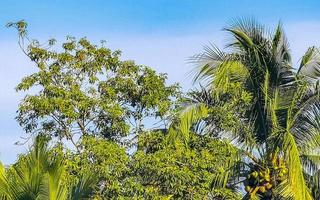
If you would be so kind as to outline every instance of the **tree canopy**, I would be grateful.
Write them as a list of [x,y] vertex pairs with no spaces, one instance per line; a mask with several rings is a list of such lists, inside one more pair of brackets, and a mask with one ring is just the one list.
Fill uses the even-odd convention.
[[296,67],[292,64],[290,50],[282,25],[278,24],[275,30],[270,32],[267,28],[252,19],[240,19],[224,29],[232,38],[223,51],[214,45],[206,46],[203,53],[193,56],[192,60],[196,66],[195,82],[201,85],[183,95],[178,84],[167,85],[167,74],[159,74],[150,67],[137,64],[133,61],[122,61],[120,51],[108,49],[105,42],[95,45],[85,38],[77,39],[69,36],[59,47],[53,38],[43,44],[29,38],[24,20],[7,25],[18,29],[19,37],[18,42],[23,52],[34,64],[36,71],[22,79],[15,90],[27,92],[19,106],[16,119],[33,141],[28,152],[20,155],[16,163],[6,167],[0,164],[0,199],[8,200],[65,199],[209,199],[216,200],[231,199],[259,199],[266,200],[281,199],[310,200],[319,198],[320,136],[319,115],[320,111],[319,86],[320,55],[318,48],[312,47],[302,56],[300,65]]
[[55,40],[51,39],[46,43],[40,45],[39,41],[29,39],[25,32],[27,24],[22,22],[8,24],[18,28],[19,34],[19,44],[23,51],[34,64],[37,70],[36,72],[23,78],[16,88],[17,91],[38,91],[34,93],[28,93],[19,105],[17,120],[27,133],[37,134],[42,133],[61,139],[68,139],[78,148],[78,143],[75,138],[90,135],[98,136],[108,139],[118,140],[130,134],[136,135],[144,130],[144,120],[152,118],[164,123],[170,110],[174,109],[174,101],[179,97],[179,84],[166,86],[167,74],[158,74],[149,67],[136,64],[132,61],[121,61],[120,56],[120,50],[113,51],[105,47],[104,41],[101,45],[94,45],[84,38],[77,40],[73,37],[68,36],[66,42],[62,43],[61,48],[55,46]]

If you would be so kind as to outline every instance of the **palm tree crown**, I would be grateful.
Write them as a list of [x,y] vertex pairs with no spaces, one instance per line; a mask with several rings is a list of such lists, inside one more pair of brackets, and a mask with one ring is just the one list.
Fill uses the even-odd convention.
[[[194,56],[193,60],[199,65],[195,81],[200,80],[204,82],[211,94],[211,100],[193,102],[182,111],[179,127],[184,125],[188,127],[177,131],[177,123],[173,123],[170,135],[180,133],[184,136],[188,136],[188,131],[192,124],[202,118],[210,119],[210,111],[219,107],[225,107],[232,108],[231,115],[227,120],[235,122],[222,127],[221,134],[233,139],[241,154],[239,161],[242,165],[237,165],[240,169],[227,175],[236,174],[239,180],[246,186],[247,194],[244,198],[254,198],[271,199],[290,198],[299,200],[310,199],[318,194],[317,190],[312,190],[307,186],[314,180],[318,169],[320,158],[316,152],[319,150],[320,127],[319,118],[320,107],[318,81],[320,62],[319,52],[316,47],[311,47],[302,58],[299,68],[295,70],[292,64],[288,43],[280,23],[273,33],[267,32],[265,27],[250,18],[245,20],[236,20],[230,27],[223,29],[231,35],[231,42],[226,45],[226,51],[222,51],[214,45],[205,47],[204,53]],[[224,181],[216,181],[212,186],[217,187]],[[207,120],[206,126],[212,126],[212,121]]]

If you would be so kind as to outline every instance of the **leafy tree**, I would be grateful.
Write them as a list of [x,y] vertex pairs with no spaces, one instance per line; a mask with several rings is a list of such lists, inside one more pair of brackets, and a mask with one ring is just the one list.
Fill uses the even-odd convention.
[[67,162],[67,169],[73,180],[77,180],[80,174],[87,174],[87,172],[92,172],[98,176],[98,182],[95,188],[94,197],[98,199],[169,199],[202,199],[206,198],[211,199],[239,199],[236,186],[226,189],[211,191],[210,185],[213,177],[220,173],[222,169],[230,165],[236,155],[236,150],[229,144],[205,137],[200,137],[196,135],[192,135],[188,149],[182,145],[178,149],[174,146],[167,146],[166,131],[155,131],[153,132],[146,132],[139,135],[138,150],[133,154],[131,158],[125,153],[125,149],[121,147],[114,142],[94,137],[85,138],[82,140],[84,149],[81,154],[69,154]]
[[88,174],[92,173],[96,175],[98,180],[94,189],[94,196],[99,199],[99,198],[106,199],[117,199],[124,195],[124,183],[130,171],[129,164],[130,160],[128,155],[126,153],[125,149],[114,142],[99,138],[88,136],[81,141],[83,150],[80,154],[71,152],[67,155],[66,166],[68,173],[72,175],[72,182],[76,181],[84,174]]
[[[188,139],[188,130],[194,123],[199,124],[199,119],[204,119],[205,127],[215,126],[221,129],[219,136],[223,138],[230,138],[237,145],[241,158],[234,160],[239,162],[232,170],[226,170],[213,179],[213,187],[218,188],[227,186],[224,180],[232,179],[228,183],[236,183],[240,180],[244,185],[247,193],[243,199],[306,199],[318,198],[317,190],[319,183],[314,182],[318,176],[319,157],[316,152],[319,147],[319,88],[318,84],[319,70],[319,50],[312,46],[301,59],[301,63],[297,71],[293,69],[287,41],[281,25],[278,25],[274,33],[270,35],[264,27],[253,20],[236,20],[234,24],[224,30],[231,35],[232,41],[227,44],[228,49],[225,53],[214,46],[205,47],[205,52],[194,57],[195,61],[199,64],[199,71],[195,80],[203,80],[209,89],[209,96],[201,92],[206,98],[198,98],[182,112],[180,122],[172,124],[171,136],[177,138],[177,136]],[[312,184],[315,191],[311,194],[307,184]]]
[[138,150],[134,156],[132,164],[133,172],[139,181],[146,190],[158,191],[156,196],[170,196],[174,199],[219,199],[218,196],[222,199],[239,199],[239,195],[236,187],[230,187],[222,192],[221,190],[211,191],[210,185],[213,178],[222,170],[232,164],[233,160],[237,153],[233,146],[223,142],[206,137],[191,134],[187,147],[183,145],[167,146],[166,137],[163,136],[163,132],[154,132],[141,135]]
[[61,140],[66,139],[71,141],[75,147],[80,151],[78,137],[93,135],[124,142],[123,137],[129,134],[136,135],[144,128],[143,119],[159,119],[164,122],[168,111],[172,109],[174,100],[179,94],[177,85],[166,86],[167,74],[158,74],[149,67],[138,65],[131,61],[120,61],[120,51],[112,51],[105,47],[103,43],[99,46],[93,44],[84,38],[77,40],[72,37],[67,37],[67,41],[63,43],[59,52],[55,46],[55,40],[51,39],[45,44],[41,45],[38,41],[29,39],[26,30],[27,24],[22,21],[15,23],[9,23],[8,27],[17,27],[19,34],[19,44],[23,51],[35,65],[38,71],[25,77],[17,87],[17,91],[36,91],[35,93],[26,95],[19,106],[17,120],[26,132],[35,134],[42,133],[54,136]]

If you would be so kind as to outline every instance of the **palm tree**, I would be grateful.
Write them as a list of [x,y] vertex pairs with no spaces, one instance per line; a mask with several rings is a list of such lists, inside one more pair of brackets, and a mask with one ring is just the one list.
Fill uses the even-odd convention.
[[[213,187],[225,187],[228,179],[229,184],[243,183],[247,192],[243,199],[255,198],[268,199],[295,199],[300,200],[318,198],[319,183],[316,183],[320,160],[318,153],[320,145],[320,106],[318,78],[320,74],[320,54],[317,48],[311,46],[301,59],[301,63],[297,70],[293,69],[288,43],[281,25],[277,26],[274,33],[269,33],[264,26],[251,19],[235,20],[230,27],[223,29],[231,35],[231,42],[226,45],[226,52],[222,51],[214,45],[206,47],[204,53],[197,55],[193,58],[199,66],[195,80],[202,80],[212,95],[204,100],[191,101],[181,113],[179,124],[174,122],[170,129],[169,137],[180,137],[186,140],[193,124],[201,119],[205,119],[206,125],[212,127],[212,120],[207,120],[211,110],[216,107],[225,108],[225,104],[230,106],[226,110],[233,117],[224,119],[221,132],[222,138],[231,138],[233,143],[239,150],[239,157],[236,167],[226,171],[222,175],[218,175],[213,182]],[[246,102],[238,107],[239,102]]]
[[7,169],[0,163],[0,199],[7,200],[55,200],[78,199],[89,199],[94,181],[94,177],[88,174],[81,177],[77,183],[69,185],[67,184],[66,179],[67,174],[62,156],[48,148],[48,140],[41,135],[36,137],[35,141],[31,149],[27,155],[20,158],[18,163],[15,164]]

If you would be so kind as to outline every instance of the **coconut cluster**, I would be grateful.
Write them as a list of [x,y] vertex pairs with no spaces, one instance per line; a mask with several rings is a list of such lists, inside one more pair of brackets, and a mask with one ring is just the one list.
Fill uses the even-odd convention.
[[249,173],[244,183],[245,183],[245,189],[248,194],[252,197],[257,196],[255,195],[259,194],[259,196],[263,196],[267,197],[272,195],[272,189],[276,186],[278,185],[285,180],[286,180],[288,172],[288,169],[282,157],[276,157],[272,158],[270,163],[266,165],[255,164],[251,163],[251,165]]

